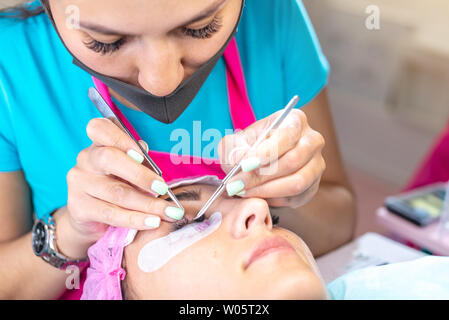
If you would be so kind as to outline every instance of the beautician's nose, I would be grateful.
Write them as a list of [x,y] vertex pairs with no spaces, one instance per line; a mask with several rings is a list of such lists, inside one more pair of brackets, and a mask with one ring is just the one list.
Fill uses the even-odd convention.
[[145,48],[139,56],[138,61],[139,75],[138,80],[143,89],[156,96],[162,97],[170,94],[179,86],[183,79],[184,75],[184,69],[181,62],[180,55],[177,49],[167,41],[163,40],[146,41],[143,47]]
[[272,221],[268,205],[266,201],[262,199],[254,198],[247,199],[241,200],[239,204],[234,208],[232,213],[233,217],[232,234],[235,238],[242,238],[248,236],[255,230],[259,228],[265,228],[271,231],[272,227]]

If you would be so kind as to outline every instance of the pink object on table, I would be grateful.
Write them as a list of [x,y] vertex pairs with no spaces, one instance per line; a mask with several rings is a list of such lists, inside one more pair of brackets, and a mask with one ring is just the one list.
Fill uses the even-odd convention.
[[419,168],[405,188],[405,190],[412,190],[427,185],[439,182],[445,182],[449,180],[449,123],[443,131]]
[[88,250],[90,265],[87,271],[87,280],[84,282],[82,299],[109,300],[122,300],[121,282],[126,275],[126,271],[122,267],[122,260],[124,248],[127,244],[127,237],[129,233],[129,229],[121,228],[110,226],[103,237],[92,246]]
[[[378,211],[377,215],[381,224],[394,233],[395,236],[400,236],[402,240],[412,247],[423,247],[436,253],[449,255],[449,246],[447,239],[443,241],[437,237],[438,222],[432,224],[426,227],[419,227],[389,212],[384,208]],[[409,191],[439,182],[447,182],[449,179],[449,122],[448,124],[437,139],[424,159],[419,167],[405,187],[403,191]]]
[[441,236],[440,236],[438,231],[439,227],[439,223],[435,222],[427,226],[423,227],[418,226],[393,213],[389,212],[387,209],[382,207],[383,208],[378,209],[376,214],[378,222],[389,231],[403,239],[406,239],[421,247],[430,250],[433,254],[449,256],[449,232]]

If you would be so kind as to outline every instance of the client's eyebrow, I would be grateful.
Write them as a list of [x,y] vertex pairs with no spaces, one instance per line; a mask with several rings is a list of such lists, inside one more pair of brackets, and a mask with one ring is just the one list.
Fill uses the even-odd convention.
[[[176,198],[180,201],[199,201],[201,198],[201,189],[194,189],[192,190],[184,190],[180,192],[175,194]],[[172,201],[172,199],[171,198],[167,198],[166,201]]]

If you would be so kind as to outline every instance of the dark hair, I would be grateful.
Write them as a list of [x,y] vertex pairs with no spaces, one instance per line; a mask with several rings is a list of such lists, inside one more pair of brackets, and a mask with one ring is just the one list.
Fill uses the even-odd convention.
[[44,7],[48,8],[48,0],[42,0],[42,5],[38,6],[31,6],[31,3],[27,3],[10,7],[5,8],[0,10],[0,18],[11,18],[20,20],[24,20],[41,14],[45,12]]

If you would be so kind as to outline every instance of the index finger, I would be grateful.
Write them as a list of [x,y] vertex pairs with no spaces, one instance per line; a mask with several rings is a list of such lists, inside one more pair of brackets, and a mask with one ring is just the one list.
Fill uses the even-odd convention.
[[129,137],[127,133],[109,119],[103,118],[95,118],[90,121],[87,126],[86,131],[88,136],[96,146],[103,146],[114,147],[123,151],[126,152],[131,149],[140,151],[140,149],[131,137]]
[[[259,138],[278,116],[279,112],[276,113],[263,120],[259,121],[246,129],[231,136],[226,136],[220,146],[222,150],[226,150],[220,158],[224,170],[228,171],[240,161],[244,158],[253,163],[257,160],[257,166],[267,165],[277,160],[289,151],[293,149],[299,142],[303,131],[307,125],[307,121],[303,112],[295,108],[278,128],[268,133],[267,137],[255,148],[251,148],[257,138]],[[242,168],[245,172],[245,159],[242,163]],[[249,144],[248,141],[254,141]]]

